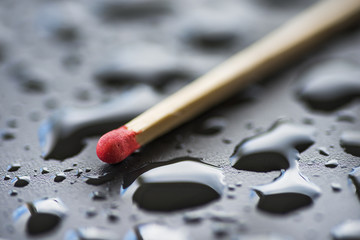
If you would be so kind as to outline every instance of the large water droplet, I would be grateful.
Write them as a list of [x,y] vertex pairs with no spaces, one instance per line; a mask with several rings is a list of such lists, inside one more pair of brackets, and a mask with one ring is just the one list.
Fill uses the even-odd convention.
[[71,230],[66,233],[65,240],[119,240],[119,235],[112,231],[108,229],[99,227],[82,227],[84,228],[80,228],[73,230]]
[[335,109],[344,105],[356,97],[360,97],[360,84],[359,79],[360,75],[359,66],[356,65],[349,61],[330,60],[332,61],[328,61],[322,62],[316,65],[312,65],[311,68],[301,75],[302,81],[302,85],[298,91],[299,97],[311,107],[315,109],[326,110],[326,111]]
[[140,208],[150,211],[172,211],[200,206],[211,202],[220,198],[225,187],[224,182],[224,176],[220,170],[212,166],[192,160],[184,159],[176,159],[167,163],[167,165],[158,167],[150,170],[140,175],[129,187],[122,190],[121,195],[125,198],[131,198],[134,203]]
[[152,223],[148,223],[146,224],[141,224],[134,227],[134,229],[130,231],[125,235],[124,240],[150,240],[154,239],[159,240],[169,240],[167,239],[176,240],[181,240],[190,239],[187,233],[181,230],[168,227],[168,226],[162,224]]
[[360,239],[360,220],[348,220],[335,227],[331,232],[332,237],[336,240],[353,240]]
[[360,156],[360,131],[346,131],[342,133],[340,139],[340,145],[344,148],[346,152],[356,156]]
[[61,221],[66,215],[67,209],[60,199],[56,198],[46,198],[35,201],[27,203],[15,210],[13,214],[13,218],[16,225],[20,226],[26,230],[30,235],[34,235],[39,234],[50,231],[57,227]]
[[286,169],[296,165],[296,161],[299,153],[305,150],[314,143],[314,128],[307,126],[302,126],[282,121],[278,121],[266,132],[244,139],[236,148],[233,154],[230,158],[233,167],[237,169],[261,172],[275,170]]
[[7,167],[7,171],[9,172],[13,172],[18,170],[19,168],[20,170],[21,165],[18,163],[14,163],[12,164]]
[[96,106],[85,108],[66,108],[58,110],[45,121],[41,125],[39,129],[39,139],[42,150],[42,154],[44,158],[64,159],[78,154],[84,147],[84,139],[91,136],[100,135],[105,133],[120,126],[144,111],[162,98],[147,86],[138,86],[117,98],[105,103]]

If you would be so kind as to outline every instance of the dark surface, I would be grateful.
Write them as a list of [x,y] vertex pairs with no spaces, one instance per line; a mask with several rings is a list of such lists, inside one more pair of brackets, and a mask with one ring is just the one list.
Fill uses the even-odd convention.
[[[239,235],[267,234],[272,233],[292,239],[331,239],[330,230],[347,219],[360,219],[360,204],[353,185],[347,178],[353,167],[360,166],[360,158],[345,152],[340,145],[340,135],[345,130],[360,130],[360,99],[354,95],[343,104],[332,110],[315,109],[300,100],[296,94],[303,73],[327,60],[349,61],[360,67],[360,31],[358,27],[346,31],[275,76],[265,79],[255,87],[250,87],[225,103],[149,144],[120,164],[112,166],[98,160],[95,151],[98,136],[87,137],[80,153],[64,160],[43,160],[38,139],[38,130],[42,122],[59,109],[66,107],[90,107],[123,94],[140,83],[149,84],[162,94],[168,94],[266,34],[311,4],[311,1],[258,0],[254,1],[176,1],[147,3],[142,1],[120,5],[122,1],[33,1],[1,1],[0,6],[0,129],[1,133],[0,146],[0,237],[7,239],[63,239],[70,230],[82,227],[106,227],[120,239],[139,223],[160,222],[184,232],[192,239],[236,239]],[[251,190],[255,185],[270,183],[281,171],[264,173],[233,169],[229,159],[237,145],[246,138],[266,130],[280,118],[285,117],[300,125],[311,124],[316,130],[315,143],[300,154],[299,170],[321,189],[321,194],[310,206],[283,214],[267,213],[257,208],[258,198]],[[193,210],[200,216],[201,221],[188,221],[190,210],[168,213],[153,213],[137,209],[131,202],[120,197],[121,186],[130,184],[143,170],[151,168],[149,164],[187,156],[219,167],[225,175],[225,182],[231,186],[219,200]],[[13,221],[13,212],[25,203],[45,198],[59,198],[68,209],[66,216],[55,228],[43,234],[31,235]],[[17,188],[11,180],[17,176],[31,176],[30,184]],[[121,71],[114,69],[110,63],[114,55],[120,58]],[[330,169],[324,165],[329,159],[336,159],[340,165]],[[21,168],[13,172],[7,172],[8,165],[20,162]],[[66,180],[54,182],[55,176],[65,170]],[[331,183],[341,184],[341,191],[332,191]],[[344,109],[353,120],[339,116]],[[325,147],[329,156],[319,153],[319,147]],[[193,130],[204,123],[205,127],[199,131]],[[211,122],[205,120],[211,117],[221,120]],[[101,71],[111,67],[108,76]],[[211,217],[214,211],[223,217]],[[50,173],[41,172],[45,166]],[[341,75],[346,76],[347,72],[339,70]],[[99,178],[93,176],[108,173]],[[92,197],[97,193],[101,198]]]

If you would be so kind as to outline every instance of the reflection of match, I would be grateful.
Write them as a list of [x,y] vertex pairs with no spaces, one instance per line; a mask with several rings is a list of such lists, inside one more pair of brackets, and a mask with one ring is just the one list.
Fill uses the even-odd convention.
[[360,14],[360,0],[341,1],[337,0],[326,0],[317,4],[264,38],[231,58],[219,66],[137,117],[121,128],[111,131],[100,138],[96,149],[98,157],[103,161],[109,163],[116,163],[121,161],[141,146],[149,142],[183,123],[222,101],[250,82],[260,78],[280,67],[296,56],[323,40],[340,27],[349,23]]

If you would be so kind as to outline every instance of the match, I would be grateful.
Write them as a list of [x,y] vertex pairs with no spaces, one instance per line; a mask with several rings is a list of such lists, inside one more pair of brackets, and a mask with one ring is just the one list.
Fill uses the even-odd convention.
[[137,149],[187,121],[197,116],[213,106],[223,101],[251,82],[264,78],[268,74],[275,71],[318,44],[327,39],[330,35],[347,26],[359,16],[360,10],[360,0],[341,1],[337,0],[325,0],[316,4],[268,35],[232,57],[228,60],[151,108],[121,127],[105,134],[99,140],[96,151],[99,158],[103,161],[110,164],[119,163]]

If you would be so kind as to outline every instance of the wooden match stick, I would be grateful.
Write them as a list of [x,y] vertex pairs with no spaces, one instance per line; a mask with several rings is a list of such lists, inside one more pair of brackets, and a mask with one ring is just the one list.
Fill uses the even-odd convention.
[[355,20],[360,12],[360,0],[325,0],[316,4],[267,36],[234,56],[203,76],[199,78],[118,129],[109,132],[101,137],[96,148],[98,157],[103,161],[111,164],[120,162],[134,151],[142,146],[201,113],[224,100],[236,92],[245,85],[256,80],[277,69],[288,62],[294,57],[324,40],[331,34]]

